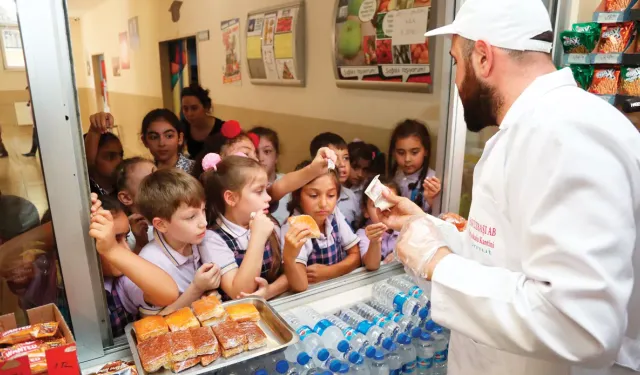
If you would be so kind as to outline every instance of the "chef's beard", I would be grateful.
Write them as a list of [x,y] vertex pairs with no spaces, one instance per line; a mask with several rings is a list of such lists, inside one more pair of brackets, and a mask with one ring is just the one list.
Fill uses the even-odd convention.
[[464,110],[464,117],[468,130],[472,132],[479,132],[487,126],[493,126],[497,125],[497,113],[502,103],[501,99],[494,88],[490,87],[478,79],[472,66],[469,60],[466,63],[466,75],[459,89],[459,93]]

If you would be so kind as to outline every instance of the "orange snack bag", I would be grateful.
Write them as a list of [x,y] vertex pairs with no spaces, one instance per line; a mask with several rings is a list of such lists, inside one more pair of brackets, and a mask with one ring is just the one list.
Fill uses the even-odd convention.
[[598,53],[620,53],[624,51],[632,35],[633,29],[633,22],[625,22],[627,23],[622,23],[610,25],[604,25],[602,28],[600,44],[598,49]]
[[630,5],[631,1],[632,0],[606,0],[605,5],[605,11],[608,12],[617,11],[621,11],[626,10],[626,8]]
[[55,336],[57,332],[58,326],[58,322],[50,322],[46,323],[39,323],[32,325],[13,329],[0,333],[0,345],[12,345],[41,338],[47,338]]
[[618,88],[618,82],[620,73],[619,69],[611,68],[606,69],[596,69],[594,73],[593,79],[590,86],[588,91],[593,94],[608,95],[613,95],[617,94]]

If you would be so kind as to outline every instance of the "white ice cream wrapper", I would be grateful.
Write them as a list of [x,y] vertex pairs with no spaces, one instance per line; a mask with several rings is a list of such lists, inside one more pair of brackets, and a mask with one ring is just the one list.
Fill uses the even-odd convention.
[[385,199],[382,192],[389,189],[379,181],[379,175],[377,175],[372,181],[369,185],[365,191],[365,194],[374,202],[374,206],[379,209],[384,211],[389,209],[394,206],[390,202]]

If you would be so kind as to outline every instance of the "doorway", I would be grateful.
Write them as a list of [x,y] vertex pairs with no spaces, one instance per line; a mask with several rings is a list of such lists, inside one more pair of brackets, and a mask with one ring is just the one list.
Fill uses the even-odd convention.
[[181,100],[180,96],[183,88],[187,87],[193,83],[199,83],[198,61],[197,54],[197,44],[195,36],[185,38],[161,42],[159,43],[161,67],[161,78],[163,97],[163,103],[165,108],[173,110],[177,114],[181,114]]
[[105,62],[103,54],[92,55],[92,62],[94,82],[96,101],[98,112],[108,112],[109,108],[108,91],[107,81],[106,68]]

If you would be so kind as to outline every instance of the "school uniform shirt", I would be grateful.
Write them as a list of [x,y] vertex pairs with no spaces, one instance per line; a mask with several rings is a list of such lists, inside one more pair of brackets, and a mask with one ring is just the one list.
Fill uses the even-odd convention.
[[[350,188],[351,190],[354,194],[355,198],[356,206],[361,213],[362,201],[362,199],[364,192],[366,188],[365,183],[362,184],[358,186],[354,186]],[[356,222],[358,218],[356,216]]]
[[[392,253],[395,247],[399,234],[399,232],[395,231],[387,231],[382,235],[381,250],[381,259],[385,259],[388,255]],[[359,244],[360,254],[363,259],[366,254],[370,245],[370,241],[366,234],[365,228],[360,228],[356,233],[356,234],[360,240]]]
[[107,307],[107,311],[109,315],[111,330],[113,337],[116,337],[124,335],[126,325],[135,321],[138,317],[137,313],[133,314],[128,312],[122,302],[117,286],[117,282],[118,278],[108,277],[104,277],[104,284]]
[[[474,172],[473,197],[467,230],[462,234],[463,245],[457,255],[446,256],[437,266],[432,277],[431,313],[435,321],[451,329],[448,369],[450,375],[561,375],[631,373],[640,370],[640,136],[632,124],[614,107],[577,87],[570,69],[566,68],[537,78],[511,106],[497,132],[487,143]],[[614,358],[620,366],[609,368]]]
[[[212,229],[207,231],[207,235],[201,247],[201,252],[204,263],[215,263],[221,268],[221,277],[228,272],[239,267],[244,259],[251,235],[250,230],[236,224],[221,216],[217,221],[216,226]],[[265,279],[273,263],[273,255],[272,251],[281,251],[280,248],[276,249],[271,249],[271,245],[269,240],[267,240],[264,247],[263,257],[260,277]],[[273,227],[278,239],[280,238],[280,233],[278,225]]]
[[[180,293],[184,292],[194,279],[197,269],[203,264],[201,260],[200,252],[197,245],[192,245],[192,255],[188,256],[184,256],[172,248],[166,241],[163,235],[159,232],[155,230],[154,240],[146,245],[138,255],[159,267],[169,274],[176,283]],[[152,306],[145,301],[142,290],[128,278],[123,276],[117,279],[118,293],[127,312],[134,314],[138,312],[147,315],[157,314],[163,307]],[[205,242],[207,239],[207,235],[205,235]]]
[[189,174],[191,174],[192,171],[195,164],[195,161],[188,158],[181,153],[180,152],[178,160],[176,163],[175,167]]
[[[291,199],[291,193],[287,194],[277,202],[277,208],[270,214],[278,221],[280,225],[283,225],[287,219],[290,215],[289,210],[288,212],[287,206]],[[282,178],[285,174],[276,174],[276,181]]]
[[[360,240],[354,233],[351,228],[347,223],[340,209],[336,207],[333,213],[326,219],[325,226],[325,232],[321,234],[320,238],[307,240],[300,251],[296,261],[307,266],[314,264],[332,265],[341,262],[346,256],[346,251],[357,245]],[[281,241],[284,245],[284,238],[291,224],[287,223],[282,227],[281,234],[282,234]],[[293,216],[300,215],[300,212],[296,211]]]
[[355,195],[351,189],[342,186],[340,195],[338,199],[337,206],[341,212],[341,216],[343,216],[350,227],[353,229],[355,225],[355,221],[359,219],[361,210]]
[[[423,181],[417,182],[423,169],[421,169],[416,172],[409,175],[405,175],[405,173],[400,170],[397,171],[393,179],[395,183],[399,186],[400,190],[400,195],[408,198],[415,202],[418,197]],[[423,203],[422,207],[423,211],[430,212],[431,208],[425,197],[423,197]],[[435,171],[429,168],[427,172],[426,178],[431,177],[435,177],[436,175]],[[416,183],[415,189],[411,189],[409,185]]]

